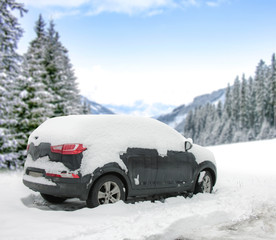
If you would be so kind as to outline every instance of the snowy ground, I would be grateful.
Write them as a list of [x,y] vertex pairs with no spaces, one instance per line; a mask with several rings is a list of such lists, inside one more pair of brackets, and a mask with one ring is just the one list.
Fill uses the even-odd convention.
[[126,239],[136,240],[140,239],[153,240],[214,240],[232,239],[251,240],[276,239],[276,160],[275,153],[276,139],[272,140],[210,147],[216,156],[218,168],[218,181],[213,194],[199,194],[191,198],[178,197],[166,199],[164,203],[158,202],[141,202],[134,204],[126,204],[122,202],[112,205],[101,206],[94,209],[85,208],[85,202],[73,199],[61,205],[51,205],[45,202],[38,194],[26,188],[22,183],[22,173],[0,173],[0,190],[1,194],[0,207],[0,239],[39,239],[44,240],[97,239],[106,240]]

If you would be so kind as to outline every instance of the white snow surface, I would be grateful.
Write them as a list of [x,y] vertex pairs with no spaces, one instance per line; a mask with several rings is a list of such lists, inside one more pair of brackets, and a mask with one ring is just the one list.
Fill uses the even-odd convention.
[[44,177],[35,177],[28,175],[25,174],[23,177],[23,179],[29,182],[39,183],[45,185],[57,186],[55,185],[57,184],[49,180]]
[[[127,150],[128,147],[157,149],[160,155],[167,155],[167,150],[184,151],[184,146],[185,138],[180,134],[165,124],[151,118],[114,115],[71,115],[73,116],[59,117],[50,119],[46,121],[35,130],[29,137],[29,143],[33,142],[36,146],[43,142],[51,143],[51,145],[57,145],[69,143],[81,143],[88,149],[82,153],[85,155],[82,161],[81,170],[83,175],[91,173],[97,168],[103,166],[107,163],[112,162],[117,162],[123,169],[127,169],[120,158],[120,154]],[[36,163],[32,161],[28,160],[26,165],[31,166]]]
[[209,147],[216,156],[218,171],[218,180],[213,194],[198,194],[191,198],[177,197],[168,198],[163,202],[157,201],[153,203],[149,201],[127,204],[121,201],[112,205],[105,205],[92,209],[85,208],[85,203],[76,199],[67,200],[64,204],[57,205],[49,204],[42,199],[39,194],[32,191],[22,184],[22,172],[0,173],[0,190],[1,194],[0,215],[0,239],[11,240],[28,240],[33,239],[50,240],[120,240],[203,240],[276,240],[276,166],[275,153],[276,139],[269,140]]
[[[63,163],[59,162],[57,162],[49,161],[49,157],[48,156],[42,157],[38,159],[35,161],[33,161],[31,156],[29,155],[28,154],[25,164],[25,169],[29,167],[39,168],[42,169],[47,169],[47,172],[50,173],[56,173],[64,171],[73,173],[73,171],[70,171]],[[76,171],[75,173],[77,173]]]

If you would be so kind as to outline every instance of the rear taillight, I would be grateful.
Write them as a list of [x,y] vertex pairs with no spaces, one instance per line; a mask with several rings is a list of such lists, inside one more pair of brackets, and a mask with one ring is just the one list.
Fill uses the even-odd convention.
[[88,148],[83,147],[83,144],[62,144],[64,145],[51,146],[51,152],[56,153],[65,154],[70,155],[77,154],[81,153],[87,149]]
[[61,173],[57,174],[53,173],[46,173],[46,176],[50,177],[65,178],[80,178],[79,175],[71,173]]
[[29,145],[28,143],[26,151],[27,150],[28,151],[30,147],[30,143]]

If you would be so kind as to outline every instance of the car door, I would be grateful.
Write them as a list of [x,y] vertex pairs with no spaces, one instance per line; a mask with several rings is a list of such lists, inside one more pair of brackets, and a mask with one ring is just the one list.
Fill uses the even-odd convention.
[[128,169],[128,173],[127,173],[131,183],[132,187],[132,189],[140,189],[155,188],[156,186],[155,179],[156,181],[157,171],[157,166],[158,154],[157,150],[153,149],[135,148],[128,148],[126,154],[124,154],[121,158],[124,162]]
[[189,186],[191,185],[198,165],[193,154],[189,152],[175,151],[168,151],[166,156],[159,156],[157,163],[158,168],[157,172],[156,183],[156,188],[175,188]]

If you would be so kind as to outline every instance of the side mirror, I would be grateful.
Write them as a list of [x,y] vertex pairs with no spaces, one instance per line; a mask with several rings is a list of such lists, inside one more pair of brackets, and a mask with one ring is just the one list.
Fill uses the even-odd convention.
[[193,145],[193,142],[191,138],[189,138],[185,141],[184,145],[185,151],[187,151],[191,149]]

